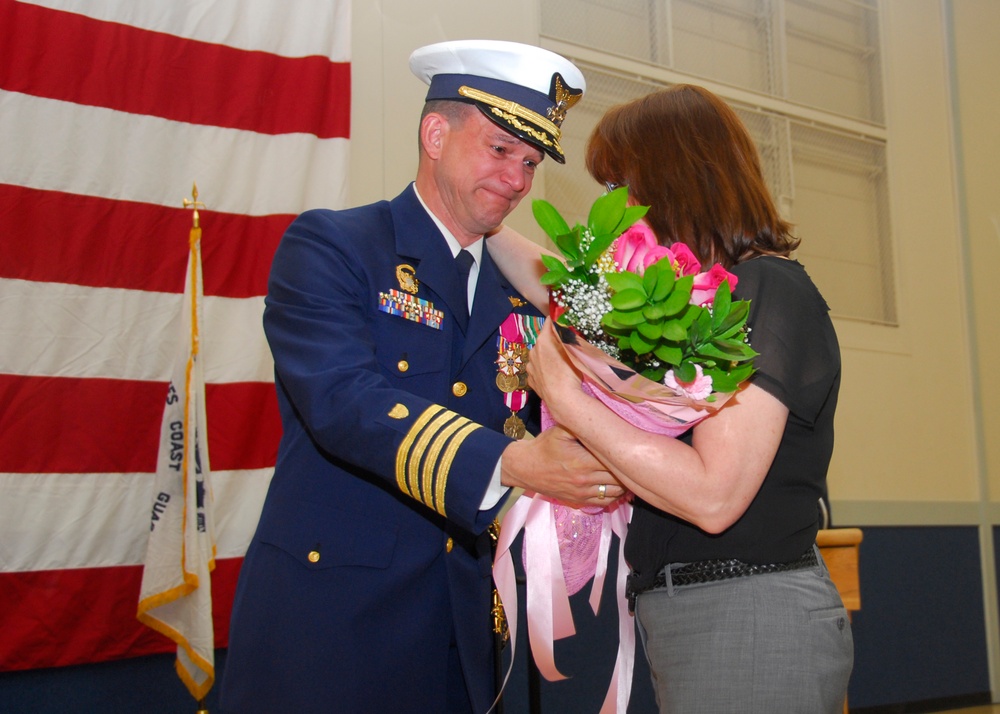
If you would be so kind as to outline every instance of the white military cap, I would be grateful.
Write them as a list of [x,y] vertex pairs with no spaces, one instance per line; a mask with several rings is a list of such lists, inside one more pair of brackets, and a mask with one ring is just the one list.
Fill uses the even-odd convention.
[[566,162],[560,143],[561,127],[567,112],[582,96],[585,89],[585,80],[581,71],[572,63],[560,55],[538,47],[514,42],[485,40],[461,40],[433,44],[414,50],[409,59],[410,71],[430,86],[425,101],[445,99],[473,103],[491,120],[509,132],[536,146],[560,163]]

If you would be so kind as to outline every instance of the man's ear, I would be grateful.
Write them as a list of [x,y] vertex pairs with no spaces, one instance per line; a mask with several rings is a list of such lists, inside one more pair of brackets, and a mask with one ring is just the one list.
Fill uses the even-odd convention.
[[431,112],[424,117],[421,123],[420,130],[421,143],[424,151],[430,158],[435,159],[440,158],[442,143],[448,131],[448,124],[443,116],[435,112]]

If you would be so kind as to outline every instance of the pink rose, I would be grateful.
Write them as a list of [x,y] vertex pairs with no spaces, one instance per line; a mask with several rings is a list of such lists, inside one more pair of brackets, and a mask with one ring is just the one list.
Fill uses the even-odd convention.
[[712,304],[717,289],[723,281],[728,280],[730,290],[734,290],[739,280],[736,276],[724,269],[718,262],[707,272],[700,273],[695,276],[690,303],[701,306]]
[[643,276],[646,267],[665,257],[670,257],[673,262],[673,253],[666,247],[659,244],[651,229],[645,223],[636,223],[616,239],[614,247],[613,258],[623,271],[629,271]]
[[696,376],[693,382],[681,382],[676,379],[673,370],[668,370],[664,377],[664,384],[670,388],[689,398],[697,400],[705,399],[712,394],[712,377],[703,374],[703,368],[699,365],[695,364]]
[[676,276],[681,277],[691,275],[696,275],[701,271],[701,267],[700,263],[689,247],[685,244],[681,242],[675,242],[669,247],[674,257],[672,263],[674,267]]

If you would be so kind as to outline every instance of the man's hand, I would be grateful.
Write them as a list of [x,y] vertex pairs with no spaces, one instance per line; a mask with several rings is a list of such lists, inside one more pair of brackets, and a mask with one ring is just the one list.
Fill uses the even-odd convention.
[[529,492],[538,493],[575,506],[607,506],[625,494],[625,490],[621,485],[592,454],[583,447],[572,434],[558,426],[553,426],[532,440],[514,442],[503,452],[501,481],[505,486],[522,488]]

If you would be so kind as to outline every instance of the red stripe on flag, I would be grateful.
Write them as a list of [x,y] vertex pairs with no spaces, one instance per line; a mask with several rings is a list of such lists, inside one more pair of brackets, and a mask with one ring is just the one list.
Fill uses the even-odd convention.
[[94,19],[76,14],[8,0],[0,0],[0,26],[10,28],[0,46],[0,88],[37,96],[197,124],[242,129],[268,134],[307,133],[323,138],[350,137],[350,64],[333,62],[322,56],[290,58],[259,51],[248,51]]
[[[188,237],[192,223],[191,210],[0,184],[0,225],[4,225],[4,238],[0,243],[0,277],[91,286],[183,293],[188,253]],[[265,295],[271,261],[276,248],[293,215],[251,216],[200,210],[205,295],[239,298]]]
[[[160,428],[167,388],[165,383],[91,378],[28,377],[0,374],[0,462],[0,469],[9,473],[153,473],[156,469]],[[266,468],[275,464],[281,428],[274,385],[270,383],[206,384],[206,403],[211,469],[228,470]]]
[[[131,566],[7,573],[0,574],[0,671],[21,670],[69,665],[175,651],[176,645],[169,639],[144,626],[135,617],[143,567]],[[230,613],[242,558],[218,559],[212,579],[214,633],[217,647],[225,647],[228,643]]]

